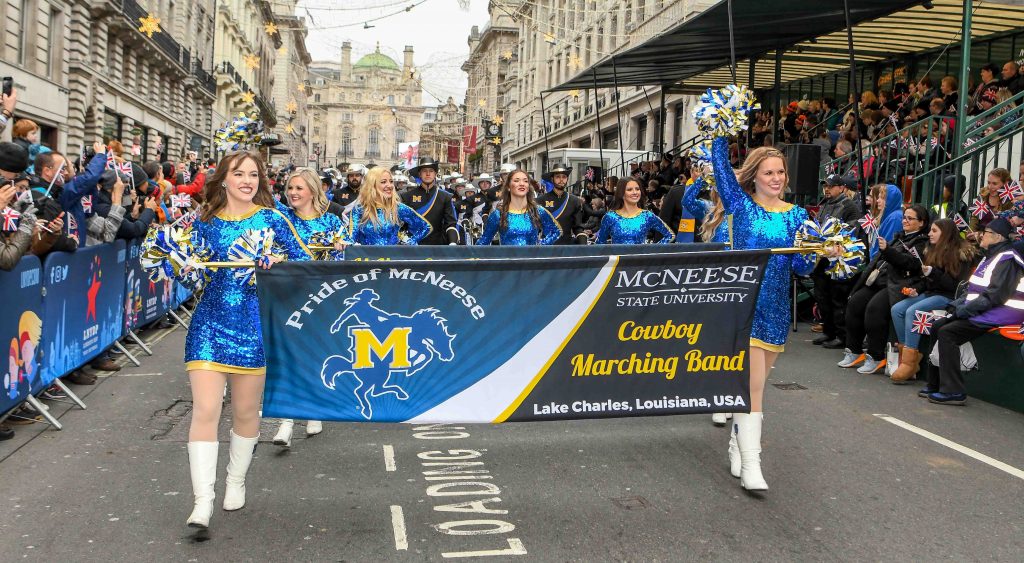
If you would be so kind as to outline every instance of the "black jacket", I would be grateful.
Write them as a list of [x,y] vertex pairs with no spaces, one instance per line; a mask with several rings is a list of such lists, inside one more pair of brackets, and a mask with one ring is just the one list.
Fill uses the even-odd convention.
[[453,243],[458,243],[460,238],[455,213],[455,207],[451,196],[447,191],[434,187],[437,193],[435,198],[433,190],[429,192],[420,185],[408,191],[401,195],[404,204],[418,211],[432,201],[432,205],[421,214],[431,224],[432,230],[429,235],[420,241],[419,245],[443,245]]
[[852,200],[844,194],[837,198],[831,199],[825,199],[821,203],[818,215],[819,222],[823,222],[827,217],[833,217],[846,224],[851,227],[857,227],[857,220],[863,216],[859,202]]
[[[117,231],[116,238],[128,240],[145,237],[150,225],[156,218],[156,214],[151,210],[147,208],[142,208],[139,215],[138,219],[133,219],[130,214],[130,208],[126,213]],[[111,208],[112,202],[110,193],[102,189],[98,191],[94,205],[94,211],[101,216],[107,216]]]
[[659,216],[674,233],[678,234],[678,230],[683,214],[684,209],[682,203],[683,196],[686,189],[686,185],[675,185],[670,188],[663,201]]
[[921,279],[921,264],[928,241],[927,231],[923,229],[914,233],[908,234],[901,232],[896,235],[891,243],[883,250],[879,254],[888,265],[887,272],[887,285],[891,303],[897,303],[902,297],[902,289],[911,286]]
[[[51,221],[63,212],[63,209],[55,197],[43,196],[49,184],[37,176],[29,176],[31,192],[37,219],[46,222]],[[66,214],[63,220],[65,224],[64,230],[49,250],[53,251],[74,252],[78,247],[77,241],[73,238],[67,236],[68,222],[71,216]],[[57,189],[51,191],[52,196]]]
[[555,243],[556,245],[585,244],[585,239],[582,235],[584,219],[584,202],[581,197],[571,194],[565,190],[560,198],[553,190],[538,197],[537,204],[550,212],[559,224],[563,234]]

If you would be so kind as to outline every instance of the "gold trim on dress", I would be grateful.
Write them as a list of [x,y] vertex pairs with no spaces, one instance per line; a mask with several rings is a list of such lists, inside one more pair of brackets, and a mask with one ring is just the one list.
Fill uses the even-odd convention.
[[262,209],[265,209],[265,207],[258,205],[254,204],[251,210],[242,215],[237,216],[227,215],[223,210],[215,216],[221,220],[228,221],[238,221],[246,219],[252,217]]
[[749,346],[762,349],[771,352],[781,353],[784,352],[784,345],[777,345],[769,343],[759,339],[753,338],[749,338]]
[[224,373],[236,373],[244,375],[266,375],[266,367],[250,368],[236,366],[203,360],[193,360],[186,363],[186,371],[196,371],[200,370]]
[[755,198],[751,198],[752,201],[766,211],[772,213],[784,213],[790,211],[795,205],[791,203],[785,202],[780,201],[781,205],[778,207],[768,207],[759,203]]
[[300,248],[305,252],[309,258],[313,258],[313,254],[306,245],[302,238],[298,233],[291,221],[279,210],[275,208],[265,208],[272,211],[281,217],[290,229],[293,235],[299,244]]

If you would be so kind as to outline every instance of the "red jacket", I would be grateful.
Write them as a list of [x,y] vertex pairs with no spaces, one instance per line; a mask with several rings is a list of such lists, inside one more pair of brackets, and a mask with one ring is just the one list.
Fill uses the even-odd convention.
[[194,198],[199,195],[200,195],[205,184],[206,176],[206,172],[197,172],[191,183],[184,185],[175,186],[174,193],[181,194],[187,194]]

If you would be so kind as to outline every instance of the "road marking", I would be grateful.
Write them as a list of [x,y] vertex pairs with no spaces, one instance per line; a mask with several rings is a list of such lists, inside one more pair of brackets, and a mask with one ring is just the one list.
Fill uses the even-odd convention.
[[897,426],[975,459],[1018,478],[1024,480],[1024,471],[972,449],[896,418],[883,414],[873,414],[877,417]]
[[383,445],[383,450],[385,463],[385,467],[386,471],[391,472],[396,471],[396,464],[394,451],[394,447],[391,445]]
[[394,534],[395,538],[395,546],[396,550],[408,550],[408,543],[404,515],[402,507],[398,505],[391,505],[390,507]]

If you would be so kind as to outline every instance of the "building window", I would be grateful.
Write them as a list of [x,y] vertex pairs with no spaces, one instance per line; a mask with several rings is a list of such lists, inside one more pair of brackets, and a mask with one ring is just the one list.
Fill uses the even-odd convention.
[[388,105],[394,105],[395,101],[394,102],[395,98],[394,95],[388,95],[387,97],[388,103],[387,101]]
[[[62,74],[60,71],[62,59],[63,45],[63,12],[55,8],[51,8],[48,27],[47,48],[47,58],[46,62],[45,75],[52,79],[56,79]],[[113,53],[115,52],[112,48],[109,52]],[[113,61],[112,53],[109,58]],[[108,66],[108,71],[111,70]]]
[[375,128],[369,130],[368,137],[368,147],[366,153],[366,157],[379,157],[380,153],[379,144],[379,130]]
[[29,41],[32,36],[31,30],[34,26],[31,26],[31,18],[35,12],[35,4],[34,0],[23,0],[20,4],[20,15],[17,52],[18,50],[17,61],[19,66],[25,66],[28,61],[28,53]]
[[341,149],[346,159],[352,154],[352,130],[349,128],[344,128],[342,135],[342,145]]
[[407,106],[411,106],[412,104],[412,98],[410,95],[406,95],[405,98],[405,105]]
[[320,102],[321,100],[321,95],[319,94],[315,94],[314,97],[314,101],[316,102]]
[[372,124],[379,123],[379,115],[377,114],[369,114],[368,118],[368,122]]

